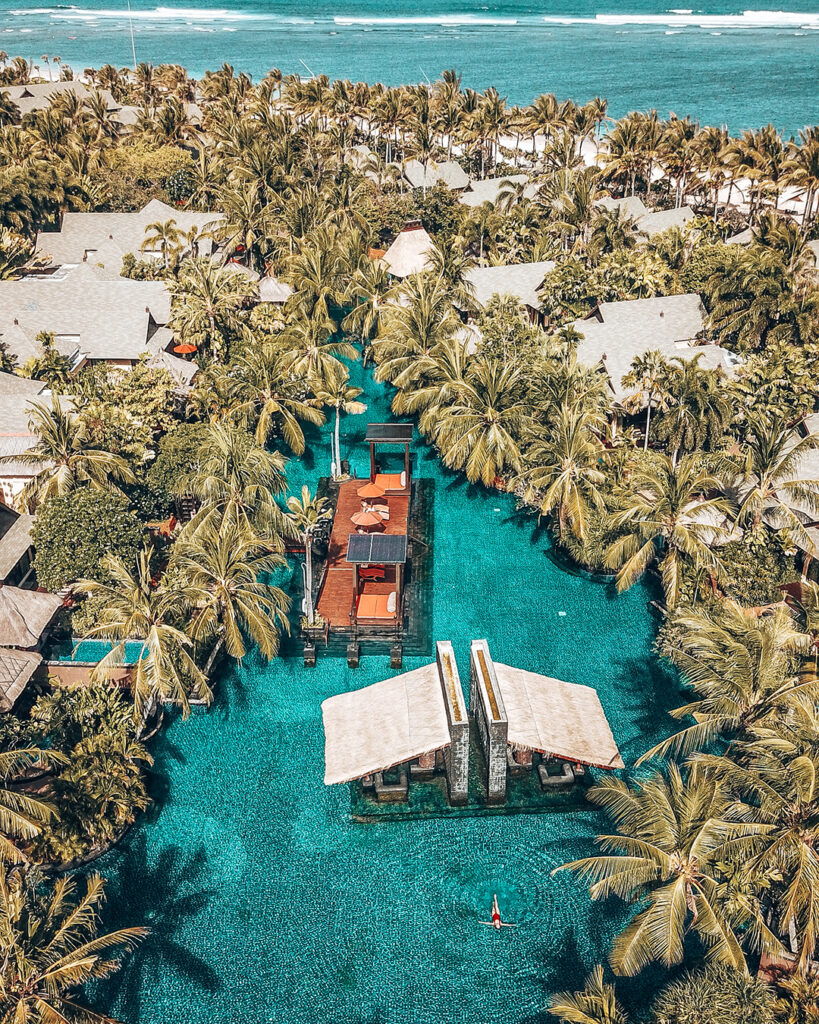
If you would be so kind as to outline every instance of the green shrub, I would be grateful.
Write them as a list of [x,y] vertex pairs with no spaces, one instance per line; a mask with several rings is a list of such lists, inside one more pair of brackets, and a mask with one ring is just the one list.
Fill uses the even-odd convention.
[[209,433],[208,424],[181,424],[171,433],[165,435],[159,443],[157,456],[146,475],[146,484],[155,495],[160,496],[170,505],[178,492],[180,481],[194,469],[199,460],[202,446]]
[[101,561],[106,554],[118,555],[128,564],[134,560],[142,542],[143,528],[123,495],[117,492],[85,488],[79,488],[65,495],[48,498],[39,509],[34,528],[35,568],[39,584],[51,590],[57,590],[80,578],[105,579]]

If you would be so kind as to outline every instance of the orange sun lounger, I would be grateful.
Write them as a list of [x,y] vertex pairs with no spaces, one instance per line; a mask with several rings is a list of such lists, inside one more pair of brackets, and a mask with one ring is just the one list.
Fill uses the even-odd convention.
[[396,618],[396,612],[389,610],[390,598],[395,595],[372,595],[362,594],[358,599],[356,614],[357,619],[389,620]]

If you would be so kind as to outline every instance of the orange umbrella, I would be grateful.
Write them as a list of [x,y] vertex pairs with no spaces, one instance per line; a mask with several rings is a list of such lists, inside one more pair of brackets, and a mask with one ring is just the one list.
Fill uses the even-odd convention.
[[190,354],[197,351],[197,347],[190,343],[181,343],[173,347],[173,351],[178,354]]
[[380,486],[372,482],[369,482],[356,491],[358,496],[365,499],[383,497],[386,491]]
[[372,527],[378,525],[382,522],[381,516],[376,513],[363,511],[354,514],[350,519],[356,526],[364,528]]

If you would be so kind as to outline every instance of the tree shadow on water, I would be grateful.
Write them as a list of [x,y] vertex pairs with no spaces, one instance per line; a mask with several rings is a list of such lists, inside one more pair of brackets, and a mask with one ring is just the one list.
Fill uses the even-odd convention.
[[148,866],[145,838],[140,833],[126,851],[120,865],[115,885],[109,885],[110,905],[113,909],[111,927],[142,926],[150,930],[149,934],[125,961],[123,969],[105,984],[100,993],[106,1003],[127,1007],[127,1018],[133,1020],[142,1019],[141,1008],[142,992],[167,987],[169,972],[178,975],[205,992],[217,992],[222,986],[219,976],[206,962],[178,941],[178,933],[202,913],[216,894],[215,890],[200,886],[208,872],[208,858],[203,846],[188,856],[177,846],[169,846],[162,850],[153,867]]

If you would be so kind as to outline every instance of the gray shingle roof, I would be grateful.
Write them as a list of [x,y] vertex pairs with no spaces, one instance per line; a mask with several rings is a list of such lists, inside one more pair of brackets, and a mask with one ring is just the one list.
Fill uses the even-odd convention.
[[0,644],[26,649],[30,649],[36,647],[62,604],[61,598],[54,594],[23,589],[11,586],[0,586]]
[[597,201],[596,205],[605,209],[620,209],[624,215],[630,217],[636,221],[637,229],[649,237],[673,227],[682,227],[695,216],[694,210],[688,206],[683,206],[678,209],[660,210],[652,210],[646,207],[642,200],[638,196],[619,198],[604,197]]
[[10,712],[12,708],[43,659],[38,652],[14,650],[6,648],[0,648],[0,712]]
[[622,388],[622,377],[628,372],[635,357],[644,355],[647,351],[658,350],[667,360],[673,357],[690,358],[700,354],[703,368],[721,367],[728,373],[732,373],[735,362],[727,351],[716,345],[694,345],[690,344],[704,327],[705,312],[698,294],[687,294],[619,302],[602,303],[589,319],[574,321],[573,327],[584,337],[578,344],[578,361],[588,365],[602,364],[608,374],[615,397],[620,401],[629,393]]
[[519,299],[521,304],[537,310],[540,306],[540,299],[537,293],[547,273],[553,269],[555,264],[552,260],[538,262],[488,267],[476,267],[467,272],[466,278],[474,287],[474,299],[482,306],[486,305],[493,295],[511,295]]
[[32,539],[31,535],[34,519],[32,515],[15,513],[16,518],[11,525],[0,537],[0,583],[4,583],[8,577],[32,546]]
[[91,360],[136,361],[148,348],[147,342],[156,325],[164,325],[170,317],[170,295],[163,282],[139,282],[121,278],[103,281],[88,264],[78,266],[61,279],[33,277],[10,281],[0,281],[0,338],[20,358],[14,345],[20,346],[25,335],[32,342],[39,331],[50,331],[62,337],[62,344],[86,354]]
[[469,184],[469,176],[456,161],[442,161],[438,162],[430,160],[425,167],[420,161],[412,159],[405,162],[404,167],[404,175],[411,186],[416,188],[433,186],[439,181],[443,182],[447,188],[454,190],[466,189]]
[[[195,227],[201,230],[212,229],[223,219],[223,214],[178,210],[154,198],[140,211],[120,213],[65,213],[60,231],[38,233],[37,251],[50,255],[55,265],[79,264],[85,261],[94,264],[102,264],[110,276],[119,278],[123,256],[129,252],[139,255],[149,224],[175,219],[178,230],[186,233]],[[205,245],[204,250],[207,254],[213,246]]]
[[[90,89],[79,80],[62,81],[9,86],[2,89],[17,106],[20,111],[21,115],[49,107],[51,98],[61,93],[72,92],[84,100],[91,96],[95,90]],[[99,90],[105,99],[108,110],[113,112],[119,110],[120,106],[108,90]]]
[[[502,177],[495,177],[471,181],[469,189],[458,196],[458,201],[465,205],[473,208],[481,206],[485,202],[494,203],[497,199],[500,188],[503,183],[508,181],[517,184],[522,184],[528,181],[528,176],[524,174],[515,174]],[[528,184],[524,190],[524,197],[531,198],[537,193],[539,186],[535,184]]]

